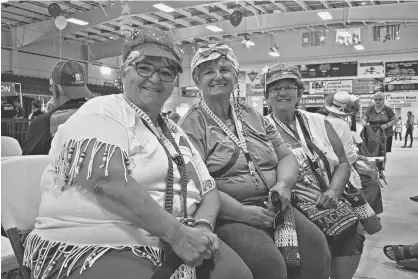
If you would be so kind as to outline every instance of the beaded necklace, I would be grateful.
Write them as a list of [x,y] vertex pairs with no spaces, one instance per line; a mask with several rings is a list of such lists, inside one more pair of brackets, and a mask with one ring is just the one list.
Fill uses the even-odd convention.
[[247,148],[246,142],[243,133],[242,125],[242,121],[237,116],[234,108],[231,108],[233,119],[237,131],[238,139],[234,134],[215,114],[207,105],[202,97],[200,104],[202,107],[216,123],[233,141],[239,147],[244,151],[245,158],[246,158],[250,173],[256,189],[258,192],[259,188],[259,180],[257,176],[256,169],[253,161]]
[[125,99],[129,105],[133,108],[144,124],[157,138],[159,142],[165,150],[168,160],[169,165],[167,178],[166,179],[166,189],[164,207],[167,212],[172,213],[173,209],[173,204],[174,192],[173,188],[174,180],[174,174],[173,160],[178,167],[180,174],[180,180],[182,195],[184,216],[185,221],[188,217],[187,210],[187,189],[188,179],[187,172],[183,156],[181,154],[180,150],[173,137],[162,116],[159,114],[157,119],[159,127],[161,127],[162,135],[152,122],[148,115],[139,108],[125,96]]

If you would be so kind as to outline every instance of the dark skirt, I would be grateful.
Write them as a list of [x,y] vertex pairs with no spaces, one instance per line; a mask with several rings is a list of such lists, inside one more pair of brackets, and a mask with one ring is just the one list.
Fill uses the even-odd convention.
[[386,150],[387,154],[389,152],[391,152],[392,146],[393,136],[389,136],[391,137],[387,137],[386,144]]

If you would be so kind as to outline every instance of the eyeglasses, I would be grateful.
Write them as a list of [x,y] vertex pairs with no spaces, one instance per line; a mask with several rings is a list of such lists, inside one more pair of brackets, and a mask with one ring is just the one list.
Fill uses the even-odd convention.
[[290,85],[283,87],[279,86],[270,89],[269,92],[276,94],[280,93],[283,89],[288,93],[296,93],[299,88],[297,86],[291,85]]
[[145,77],[152,77],[156,71],[157,72],[158,72],[161,80],[166,82],[170,82],[174,80],[176,78],[177,74],[174,70],[167,68],[157,68],[151,65],[137,63],[136,65],[135,63],[136,70],[139,75]]
[[376,101],[382,101],[384,99],[373,99]]
[[203,51],[202,49],[200,53],[203,57],[208,57],[211,53],[216,52],[220,54],[225,56],[228,54],[229,50],[229,49],[226,45],[222,44],[216,44],[216,45],[209,47],[202,47]]

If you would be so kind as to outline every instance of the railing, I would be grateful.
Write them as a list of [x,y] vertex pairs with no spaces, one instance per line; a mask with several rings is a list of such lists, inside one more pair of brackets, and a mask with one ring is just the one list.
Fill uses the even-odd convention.
[[18,142],[22,145],[25,139],[27,128],[28,130],[29,120],[27,119],[10,119],[4,118],[6,119],[1,119],[1,136],[6,136],[15,138]]

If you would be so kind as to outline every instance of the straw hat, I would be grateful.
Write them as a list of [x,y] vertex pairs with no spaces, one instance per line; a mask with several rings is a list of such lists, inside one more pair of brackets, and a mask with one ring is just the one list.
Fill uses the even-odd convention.
[[333,94],[329,94],[327,97],[325,101],[325,109],[329,112],[336,115],[345,116],[350,115],[355,113],[355,110],[352,109],[353,105],[356,101],[355,97],[350,96],[350,94],[346,91],[340,91]]

